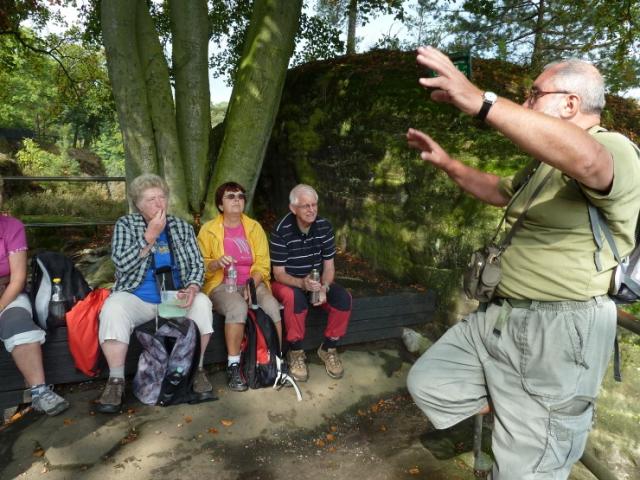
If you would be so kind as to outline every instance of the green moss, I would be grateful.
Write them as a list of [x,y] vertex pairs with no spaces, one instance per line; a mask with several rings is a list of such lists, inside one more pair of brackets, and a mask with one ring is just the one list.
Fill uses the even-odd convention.
[[[427,92],[418,86],[414,52],[377,52],[304,65],[289,72],[280,109],[263,169],[263,177],[268,185],[282,185],[282,192],[269,191],[263,201],[277,211],[286,211],[286,193],[294,182],[301,181],[315,185],[320,195],[321,214],[333,222],[340,244],[392,278],[407,283],[418,283],[437,290],[445,306],[460,286],[460,273],[472,251],[492,236],[502,211],[483,204],[460,191],[446,175],[424,162],[405,142],[408,127],[420,128],[430,135],[450,154],[475,167],[501,175],[512,174],[528,160],[511,141],[449,105],[432,102]],[[474,59],[474,77],[480,86],[520,102],[531,77],[522,68],[496,61]],[[637,105],[621,121],[637,116]],[[274,204],[274,198],[282,199],[281,204]]]

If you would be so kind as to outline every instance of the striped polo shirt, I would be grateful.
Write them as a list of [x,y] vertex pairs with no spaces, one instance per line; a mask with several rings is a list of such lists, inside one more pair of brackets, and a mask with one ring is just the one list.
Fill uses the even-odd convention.
[[306,235],[298,227],[295,215],[288,213],[275,227],[270,236],[270,250],[272,266],[284,266],[287,274],[297,277],[303,277],[307,275],[315,268],[322,274],[322,261],[334,258],[336,251],[333,229],[329,221],[318,216]]

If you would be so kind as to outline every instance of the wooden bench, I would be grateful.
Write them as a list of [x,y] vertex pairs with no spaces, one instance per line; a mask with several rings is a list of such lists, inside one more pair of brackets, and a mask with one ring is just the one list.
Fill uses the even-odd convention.
[[[347,333],[341,340],[340,345],[346,345],[400,337],[402,327],[426,323],[432,319],[435,312],[435,294],[430,291],[425,293],[405,293],[374,297],[354,298],[352,315]],[[48,333],[46,342],[43,346],[43,359],[47,384],[58,384],[84,382],[92,379],[76,370],[67,343],[67,329],[63,327]],[[0,348],[0,410],[30,401],[28,390],[25,390],[23,378],[15,366],[11,357],[4,348]],[[205,353],[205,364],[226,362],[226,350],[223,332],[223,317],[214,314],[214,334]],[[307,333],[303,346],[306,350],[316,348],[322,340],[324,328],[326,324],[326,314],[319,309],[312,309],[307,320]],[[131,342],[125,368],[128,374],[135,372],[140,348],[137,340]],[[105,370],[98,378],[105,378],[108,372]]]

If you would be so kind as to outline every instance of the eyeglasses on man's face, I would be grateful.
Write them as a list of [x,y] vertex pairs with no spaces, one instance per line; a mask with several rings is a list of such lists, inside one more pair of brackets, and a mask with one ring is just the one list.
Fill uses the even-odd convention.
[[242,200],[242,201],[246,199],[246,195],[245,194],[241,192],[236,192],[238,193],[229,193],[225,194],[223,198],[228,200],[232,200],[236,199],[238,200]]
[[529,105],[536,104],[537,100],[546,95],[553,94],[570,94],[571,92],[563,90],[557,91],[545,91],[541,90],[534,86],[529,89],[527,93],[526,98]]
[[308,204],[296,205],[295,204],[296,208],[297,208],[305,210],[315,210],[318,208],[318,204],[316,203],[306,203]]

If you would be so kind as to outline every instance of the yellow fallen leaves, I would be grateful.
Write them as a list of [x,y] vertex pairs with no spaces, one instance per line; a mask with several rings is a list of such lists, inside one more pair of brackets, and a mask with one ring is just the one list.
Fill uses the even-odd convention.
[[219,422],[225,427],[229,427],[233,425],[234,423],[234,421],[229,419],[223,419]]
[[188,424],[192,422],[192,420],[193,420],[191,416],[185,416],[184,418],[184,422]]
[[212,427],[208,429],[208,433],[212,434],[216,434],[220,432],[216,429],[217,428]]
[[33,451],[33,456],[36,457],[43,457],[45,453],[44,448],[43,450],[40,446]]
[[419,475],[420,473],[420,469],[417,467],[413,467],[408,470],[408,473],[411,475]]

